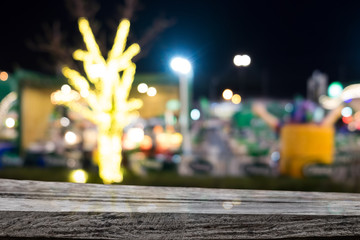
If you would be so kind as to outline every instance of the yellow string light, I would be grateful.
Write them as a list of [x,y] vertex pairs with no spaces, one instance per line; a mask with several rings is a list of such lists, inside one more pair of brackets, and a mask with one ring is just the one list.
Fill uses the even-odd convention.
[[[121,182],[123,178],[122,172],[120,168],[122,157],[122,149],[121,144],[122,132],[128,121],[134,116],[133,112],[142,106],[142,101],[138,99],[128,99],[134,78],[136,67],[131,59],[140,52],[140,48],[138,44],[133,44],[125,50],[127,37],[129,32],[130,22],[126,19],[121,21],[118,28],[112,49],[108,52],[108,59],[105,60],[101,53],[88,21],[84,18],[79,18],[79,29],[83,37],[87,50],[76,50],[73,55],[74,59],[83,62],[85,72],[87,77],[82,76],[80,73],[67,67],[63,67],[63,75],[69,79],[69,83],[76,91],[81,98],[89,106],[85,106],[77,101],[70,100],[70,97],[59,91],[52,94],[52,99],[53,103],[66,105],[71,109],[82,114],[86,118],[97,124],[99,133],[98,140],[98,149],[99,171],[100,176],[105,183]],[[91,89],[89,82],[92,83],[95,89]],[[124,73],[120,78],[120,72]]]

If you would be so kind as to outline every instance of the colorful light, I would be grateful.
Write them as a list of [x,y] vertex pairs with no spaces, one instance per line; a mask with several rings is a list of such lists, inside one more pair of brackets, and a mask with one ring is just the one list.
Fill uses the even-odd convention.
[[153,129],[153,131],[156,135],[157,134],[164,132],[164,130],[162,126],[160,125],[155,125]]
[[330,84],[328,88],[328,95],[333,98],[340,96],[343,90],[343,87],[341,83],[339,82],[334,82]]
[[152,138],[150,136],[146,135],[145,135],[142,142],[141,141],[140,148],[142,150],[149,150],[151,149],[153,145],[152,142]]
[[319,101],[324,108],[329,109],[333,109],[339,106],[341,103],[346,102],[346,103],[350,102],[354,99],[356,99],[360,98],[360,84],[353,84],[348,86],[342,90],[342,86],[340,83],[334,82],[334,87],[330,85],[329,90],[328,88],[328,93],[330,97],[324,96],[320,96]]
[[8,73],[4,71],[3,70],[0,74],[0,80],[2,81],[6,81],[8,78]]
[[285,106],[285,111],[289,113],[293,111],[293,104],[291,103],[287,103]]
[[353,120],[352,116],[348,116],[350,117],[342,117],[342,121],[346,124],[348,124],[352,122]]

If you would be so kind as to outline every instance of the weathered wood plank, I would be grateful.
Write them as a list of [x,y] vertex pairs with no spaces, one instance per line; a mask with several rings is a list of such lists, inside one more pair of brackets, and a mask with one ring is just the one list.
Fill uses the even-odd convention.
[[149,187],[133,186],[61,183],[11,180],[0,179],[0,239],[11,238],[28,238],[95,239],[256,239],[304,239],[316,237],[332,238],[339,237],[356,237],[360,240],[360,194],[276,191],[234,190],[189,188]]

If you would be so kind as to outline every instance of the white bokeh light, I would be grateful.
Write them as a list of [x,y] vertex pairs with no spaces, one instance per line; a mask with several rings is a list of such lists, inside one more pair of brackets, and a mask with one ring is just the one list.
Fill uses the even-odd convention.
[[232,98],[233,94],[232,90],[228,89],[225,89],[222,94],[223,98],[226,100],[230,100]]
[[62,84],[61,91],[65,94],[70,94],[71,90],[71,88],[68,84],[64,84],[63,86]]
[[77,143],[78,139],[77,135],[73,132],[71,131],[67,131],[65,134],[64,138],[66,143],[70,145],[73,145]]
[[192,109],[190,113],[190,115],[191,119],[195,121],[200,119],[201,114],[199,110],[197,109]]
[[350,117],[352,114],[352,109],[349,107],[344,107],[341,112],[342,116],[345,117]]
[[148,87],[147,94],[148,96],[152,97],[156,95],[157,93],[157,91],[155,87],[150,87],[149,89]]
[[140,143],[144,138],[144,130],[141,128],[130,128],[127,133],[128,137],[128,139],[132,142],[136,143]]
[[68,127],[70,124],[70,120],[66,117],[62,117],[60,120],[60,125],[63,127]]
[[137,87],[138,92],[142,93],[146,93],[148,90],[148,85],[144,83],[140,83]]
[[251,58],[247,55],[236,55],[233,60],[234,65],[239,67],[241,66],[245,66],[243,67],[249,66],[251,62]]
[[176,72],[183,74],[189,74],[191,72],[192,68],[191,63],[186,59],[180,57],[176,57],[172,59],[170,63],[171,68]]
[[15,120],[12,118],[10,117],[6,119],[5,122],[5,126],[8,128],[13,128],[15,125]]

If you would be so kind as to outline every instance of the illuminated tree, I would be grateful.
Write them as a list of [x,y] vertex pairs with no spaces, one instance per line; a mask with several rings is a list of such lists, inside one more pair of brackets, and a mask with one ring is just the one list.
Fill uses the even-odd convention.
[[80,18],[78,22],[80,31],[82,35],[87,50],[76,50],[73,54],[74,59],[83,62],[84,69],[86,77],[82,75],[77,71],[68,67],[64,67],[62,71],[65,77],[69,79],[69,84],[73,87],[73,91],[65,88],[52,94],[52,101],[57,104],[65,105],[74,111],[78,112],[98,126],[98,149],[99,173],[104,183],[121,182],[123,178],[120,168],[122,157],[122,151],[121,142],[123,129],[129,122],[133,111],[141,107],[142,103],[140,99],[128,99],[134,77],[136,66],[132,61],[133,57],[140,52],[140,48],[138,44],[133,44],[125,50],[130,25],[129,21],[125,19],[121,21],[117,30],[113,46],[106,60],[102,55],[89,24],[88,20],[84,18]]

